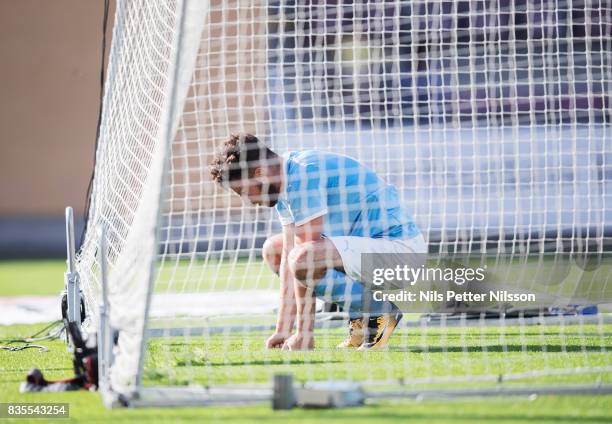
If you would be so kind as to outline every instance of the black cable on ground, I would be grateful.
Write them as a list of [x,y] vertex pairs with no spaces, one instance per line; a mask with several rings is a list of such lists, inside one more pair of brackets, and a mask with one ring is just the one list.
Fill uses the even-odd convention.
[[[29,337],[13,339],[14,338],[0,339],[0,343],[4,345],[0,345],[0,349],[10,351],[18,351],[30,348],[38,348],[41,352],[45,352],[49,350],[47,347],[33,343],[47,340],[51,340],[59,338],[64,330],[63,320],[58,320],[49,324]],[[12,345],[19,343],[21,345],[14,346]],[[40,335],[45,334],[44,337]]]

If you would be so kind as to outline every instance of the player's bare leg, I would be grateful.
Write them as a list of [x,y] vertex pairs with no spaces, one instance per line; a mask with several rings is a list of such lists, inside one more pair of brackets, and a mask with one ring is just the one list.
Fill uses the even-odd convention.
[[[332,242],[326,239],[322,239],[318,241],[300,243],[290,252],[289,259],[289,266],[295,278],[306,286],[313,286],[324,276],[328,269],[334,268],[340,271],[344,272],[341,256]],[[263,245],[262,254],[265,262],[274,273],[279,274],[283,244],[282,234],[277,234],[268,238]]]
[[290,252],[289,259],[289,265],[295,279],[305,286],[314,288],[316,284],[326,273],[331,268],[344,272],[344,267],[340,254],[332,242],[326,238],[320,240],[307,242],[299,244]]

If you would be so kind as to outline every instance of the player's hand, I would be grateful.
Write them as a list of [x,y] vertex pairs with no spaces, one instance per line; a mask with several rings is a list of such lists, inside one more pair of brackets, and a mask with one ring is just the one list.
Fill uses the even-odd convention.
[[265,345],[267,349],[281,348],[286,340],[291,336],[291,334],[287,332],[278,332],[278,331],[274,333],[266,340]]
[[282,347],[282,350],[294,351],[299,350],[310,350],[314,349],[314,337],[312,333],[295,333],[285,341]]

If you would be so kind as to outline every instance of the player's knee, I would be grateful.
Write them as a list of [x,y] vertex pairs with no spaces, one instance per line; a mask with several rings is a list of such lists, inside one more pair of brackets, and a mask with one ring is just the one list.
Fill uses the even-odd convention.
[[289,252],[288,261],[289,268],[294,278],[300,282],[304,283],[307,277],[308,273],[309,262],[308,257],[309,255],[307,246],[301,245],[295,247]]
[[267,239],[264,243],[262,249],[262,255],[265,261],[273,272],[277,274],[279,273],[280,265],[280,261],[282,249],[281,246],[280,250],[275,236],[274,236]]
[[314,256],[316,247],[313,242],[309,242],[300,245],[293,248],[289,254],[288,261],[290,270],[292,273],[295,279],[305,285],[310,285],[314,283],[317,278],[318,274],[314,260]]

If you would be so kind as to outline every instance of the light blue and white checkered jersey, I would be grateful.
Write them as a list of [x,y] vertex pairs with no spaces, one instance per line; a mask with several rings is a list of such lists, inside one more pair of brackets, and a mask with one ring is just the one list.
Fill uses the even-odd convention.
[[276,207],[282,226],[294,223],[298,226],[324,215],[324,235],[329,237],[338,236],[355,236],[377,238],[405,239],[417,236],[420,232],[406,206],[402,205],[395,187],[386,183],[376,173],[352,158],[337,154],[321,151],[308,150],[299,152],[291,152],[284,155],[283,174],[284,186]]

